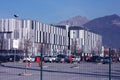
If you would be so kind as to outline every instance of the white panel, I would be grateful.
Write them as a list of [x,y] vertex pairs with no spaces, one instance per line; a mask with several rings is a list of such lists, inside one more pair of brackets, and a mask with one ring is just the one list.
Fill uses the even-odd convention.
[[84,38],[84,30],[80,30],[79,34],[80,36],[80,38]]
[[40,31],[39,30],[39,22],[36,22],[36,30]]
[[60,35],[60,28],[58,28],[58,35]]
[[62,29],[60,29],[60,32],[62,36]]
[[53,32],[53,26],[51,26],[51,30],[50,30],[52,34]]
[[48,32],[48,25],[46,24],[45,28],[45,32]]
[[73,38],[73,30],[70,30],[70,38]]
[[51,26],[49,24],[48,29],[49,34],[50,32],[50,28]]
[[42,31],[42,26],[43,28],[42,23],[38,23],[40,24],[39,28],[40,26],[40,31]]
[[43,32],[45,32],[45,24],[43,24]]
[[62,46],[63,44],[63,35],[62,37]]
[[57,34],[57,44],[59,44],[59,36]]
[[58,36],[58,27],[56,27],[56,33]]

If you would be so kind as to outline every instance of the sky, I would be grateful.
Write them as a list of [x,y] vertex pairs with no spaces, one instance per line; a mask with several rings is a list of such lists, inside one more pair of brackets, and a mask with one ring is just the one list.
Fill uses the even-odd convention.
[[103,17],[103,16],[115,14],[120,15],[120,0],[0,0],[0,19],[3,18],[14,18],[14,16],[12,15],[16,14],[20,17],[17,18],[22,19],[26,19],[35,20],[50,24],[53,23],[57,23],[64,20],[68,19],[72,17],[78,16],[82,16],[87,17],[88,20],[91,20],[99,17]]

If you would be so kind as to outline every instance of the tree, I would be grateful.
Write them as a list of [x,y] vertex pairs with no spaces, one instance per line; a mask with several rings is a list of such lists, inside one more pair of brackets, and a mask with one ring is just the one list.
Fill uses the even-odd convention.
[[32,41],[29,39],[24,39],[24,48],[25,56],[29,56],[27,55],[32,51],[28,50],[31,49],[32,45]]
[[64,48],[63,51],[64,54],[67,54],[67,48]]
[[[31,52],[31,50],[30,50],[32,46],[32,42],[31,39],[24,39],[24,49],[25,57],[27,58]],[[26,60],[25,73],[27,73],[27,60]]]

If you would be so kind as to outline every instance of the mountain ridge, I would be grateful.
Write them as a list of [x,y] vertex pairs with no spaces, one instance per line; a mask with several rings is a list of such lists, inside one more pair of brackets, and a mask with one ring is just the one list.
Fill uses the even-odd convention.
[[61,21],[58,23],[56,24],[65,25],[67,24],[72,26],[72,25],[76,26],[80,26],[88,22],[88,19],[86,17],[80,16],[77,16],[73,17],[63,21]]
[[[116,14],[111,14],[113,15],[108,15],[101,17],[96,18],[88,21],[88,20],[86,17],[87,21],[84,23],[82,24],[71,24],[75,26],[77,25],[78,26],[83,26],[101,35],[102,35],[103,41],[103,46],[108,47],[116,48],[120,48],[120,40],[119,42],[120,38],[119,36],[120,32],[120,16]],[[68,24],[72,23],[71,22],[69,23],[69,19],[67,23],[66,24],[64,20],[63,23],[64,21],[64,25]],[[76,20],[72,19],[73,21],[72,22],[75,23]],[[79,18],[77,22],[80,22]],[[75,19],[77,17],[76,15]]]
[[101,17],[94,19],[83,25],[84,26],[100,34],[101,36],[102,34],[103,40],[103,45],[109,47],[116,48],[120,48],[120,40],[119,42],[120,36],[119,38],[120,30],[120,25],[117,24],[120,23],[120,16],[119,16],[115,14],[112,15],[108,15],[108,16]]

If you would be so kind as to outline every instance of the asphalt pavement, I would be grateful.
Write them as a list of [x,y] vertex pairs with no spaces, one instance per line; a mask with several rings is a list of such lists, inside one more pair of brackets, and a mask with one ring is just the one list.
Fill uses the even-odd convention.
[[[77,64],[61,63],[43,63],[43,73],[42,80],[109,80],[109,65],[107,64],[100,64],[84,62],[82,62]],[[12,62],[7,62],[9,63],[2,63],[2,65],[0,67],[0,80],[39,80],[41,79],[40,68],[36,62],[32,63],[30,67],[27,67],[27,71],[28,75],[20,75],[25,73],[25,69],[26,63],[14,62],[16,63]],[[120,64],[119,62],[117,63],[113,63],[112,66],[112,80],[120,80]]]

